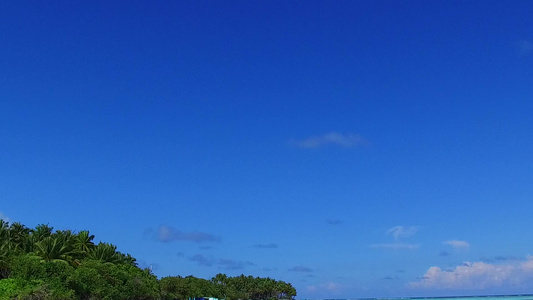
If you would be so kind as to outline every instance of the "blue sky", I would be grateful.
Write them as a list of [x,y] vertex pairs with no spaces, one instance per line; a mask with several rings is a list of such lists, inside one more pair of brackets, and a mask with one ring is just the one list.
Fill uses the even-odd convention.
[[0,3],[0,217],[32,226],[46,222],[57,229],[90,230],[98,240],[115,243],[122,252],[130,253],[159,276],[186,275],[209,278],[220,272],[233,276],[241,274],[274,278],[290,282],[298,289],[298,298],[426,296],[533,292],[533,232],[531,228],[533,128],[533,3],[524,1],[127,1],[7,1]]

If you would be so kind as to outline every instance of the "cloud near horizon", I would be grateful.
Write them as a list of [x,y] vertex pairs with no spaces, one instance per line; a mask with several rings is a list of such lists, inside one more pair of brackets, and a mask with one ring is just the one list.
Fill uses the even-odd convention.
[[157,230],[156,235],[156,239],[161,242],[184,241],[189,241],[197,243],[208,242],[217,242],[221,240],[212,234],[201,232],[183,232],[169,226],[161,225]]
[[198,265],[203,266],[212,266],[214,263],[214,259],[212,258],[210,258],[200,254],[196,254],[188,258],[189,261],[196,262]]
[[368,247],[375,248],[387,249],[398,250],[414,250],[419,249],[420,245],[418,244],[395,243],[394,243],[391,243],[387,244],[373,244]]
[[288,269],[288,271],[295,272],[302,272],[309,273],[314,271],[311,268],[303,266],[295,266],[293,267]]
[[332,293],[334,294],[340,292],[341,288],[341,285],[337,283],[331,281],[329,282],[328,282],[316,285],[311,285],[306,287],[307,292],[319,293],[321,292],[326,294],[327,295],[331,294]]
[[397,240],[401,238],[406,238],[412,236],[416,234],[418,230],[418,227],[414,226],[394,226],[387,231],[387,235],[391,235],[393,236],[395,240]]
[[430,267],[426,273],[417,281],[408,283],[408,287],[416,289],[464,290],[487,290],[496,288],[511,289],[531,289],[533,286],[533,257],[529,256],[526,261],[504,264],[492,264],[483,262],[465,263],[450,271],[446,271],[436,266]]
[[215,265],[219,265],[222,269],[231,270],[238,270],[243,269],[247,266],[255,265],[251,262],[247,261],[241,261],[229,259],[216,259],[212,257],[208,257],[201,254],[196,254],[188,258],[189,261],[197,263],[200,266],[204,266],[209,267]]
[[495,262],[511,261],[515,261],[520,260],[518,257],[514,256],[508,256],[498,255],[500,256],[490,257],[483,257],[480,259],[481,261],[490,263]]
[[448,240],[442,242],[443,244],[451,246],[456,249],[467,249],[471,246],[470,245],[468,242],[459,240]]
[[317,148],[328,145],[340,146],[346,148],[352,148],[358,146],[367,145],[368,141],[361,136],[353,133],[343,134],[335,132],[332,132],[316,136],[312,136],[308,138],[300,140],[292,140],[292,144],[296,146],[301,148],[312,149]]
[[381,280],[396,280],[400,279],[400,277],[396,275],[387,275],[389,276],[382,277]]
[[251,262],[247,261],[241,261],[229,259],[219,259],[217,264],[221,266],[225,269],[230,270],[239,270],[245,268],[246,266],[250,266],[255,265]]

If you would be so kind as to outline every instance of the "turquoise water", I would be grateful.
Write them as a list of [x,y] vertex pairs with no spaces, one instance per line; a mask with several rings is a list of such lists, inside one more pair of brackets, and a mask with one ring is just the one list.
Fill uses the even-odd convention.
[[424,297],[404,298],[400,298],[404,300],[407,299],[412,299],[421,300],[426,299],[431,300],[429,299],[448,300],[502,300],[533,300],[533,295],[502,295],[498,296],[473,296],[451,297]]
[[391,298],[363,298],[341,299],[323,299],[326,300],[427,300],[486,300],[533,300],[533,295],[498,295],[496,296],[468,296],[446,297],[413,297]]
[[[446,297],[423,297],[401,298],[366,298],[366,300],[411,300],[409,299],[418,300],[426,300],[424,299],[433,300],[533,300],[533,295],[499,295],[497,296],[468,296]],[[348,300],[350,299],[345,299]],[[356,299],[351,299],[354,300]],[[361,300],[363,299],[358,299]]]
[[463,299],[468,300],[533,300],[533,295],[502,295],[498,296],[484,296],[452,297],[424,297],[408,298],[411,299],[415,299],[419,300],[424,299],[437,299],[448,300],[446,299],[453,300],[459,300]]
[[420,300],[427,299],[450,300],[505,300],[533,300],[533,295],[500,295],[496,296],[473,296],[451,297],[424,297],[404,298],[401,299],[413,299]]

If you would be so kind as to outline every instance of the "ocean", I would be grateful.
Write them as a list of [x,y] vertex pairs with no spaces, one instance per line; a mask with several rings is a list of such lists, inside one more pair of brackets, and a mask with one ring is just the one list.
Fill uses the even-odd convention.
[[416,300],[426,300],[424,299],[431,300],[533,300],[533,295],[527,294],[529,295],[499,295],[477,296],[464,296],[442,297],[409,297],[387,298],[360,298],[338,299],[322,299],[325,300],[411,300],[409,299]]

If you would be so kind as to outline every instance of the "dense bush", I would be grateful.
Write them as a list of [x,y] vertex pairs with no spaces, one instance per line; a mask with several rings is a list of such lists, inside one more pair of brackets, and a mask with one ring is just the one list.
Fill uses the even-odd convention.
[[271,279],[248,276],[230,277],[220,273],[210,280],[190,276],[184,277],[166,277],[159,280],[147,269],[140,269],[131,255],[118,252],[116,246],[106,243],[93,244],[94,236],[87,231],[76,233],[69,230],[53,232],[53,228],[47,225],[39,225],[33,230],[19,223],[9,224],[0,219],[0,300],[145,300],[174,299],[185,300],[196,297],[214,297],[231,300],[242,299],[264,300],[271,299],[292,299],[297,293],[291,284]]

